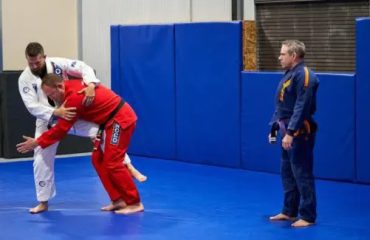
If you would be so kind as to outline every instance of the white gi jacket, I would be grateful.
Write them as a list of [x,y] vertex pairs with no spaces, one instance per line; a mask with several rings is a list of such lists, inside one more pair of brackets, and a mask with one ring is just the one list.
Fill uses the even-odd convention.
[[[47,97],[41,89],[41,79],[33,74],[28,65],[20,76],[18,81],[19,91],[23,101],[26,107],[31,114],[37,118],[36,125],[47,123],[51,118],[55,108],[49,104]],[[92,68],[81,61],[62,58],[45,58],[47,73],[53,73],[59,75],[65,80],[75,78],[82,78],[86,84],[93,82],[94,83],[100,83],[100,80],[97,79]]]

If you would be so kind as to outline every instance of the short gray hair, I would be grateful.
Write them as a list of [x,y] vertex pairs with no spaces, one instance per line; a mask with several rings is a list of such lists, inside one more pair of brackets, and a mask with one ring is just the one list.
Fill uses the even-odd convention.
[[291,54],[296,53],[298,57],[303,58],[304,58],[305,54],[305,44],[302,42],[298,40],[286,40],[282,42],[282,45],[284,45],[288,47],[288,54],[293,55]]

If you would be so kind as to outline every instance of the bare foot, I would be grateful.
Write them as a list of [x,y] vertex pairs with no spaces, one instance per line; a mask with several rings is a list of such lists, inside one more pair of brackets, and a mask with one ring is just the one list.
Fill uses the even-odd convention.
[[274,216],[271,216],[269,219],[272,221],[293,221],[297,218],[293,217],[291,217],[286,215],[282,213],[280,213]]
[[306,221],[307,220],[300,219],[296,221],[290,226],[298,228],[303,227],[308,227],[313,225],[314,223]]
[[126,207],[119,210],[116,210],[115,213],[120,214],[127,215],[139,212],[144,211],[144,207],[142,203],[141,202],[136,204],[126,206]]
[[48,210],[48,202],[40,202],[36,207],[29,209],[29,212],[32,214],[37,214]]
[[146,181],[147,180],[147,176],[144,175],[134,167],[131,163],[127,163],[126,165],[130,173],[137,181],[142,182]]
[[120,199],[108,205],[101,208],[101,211],[112,211],[124,208],[127,206],[125,202],[122,200]]
[[137,170],[132,172],[131,171],[132,176],[138,181],[141,182],[145,182],[147,180],[147,176],[146,176],[142,174],[138,171]]

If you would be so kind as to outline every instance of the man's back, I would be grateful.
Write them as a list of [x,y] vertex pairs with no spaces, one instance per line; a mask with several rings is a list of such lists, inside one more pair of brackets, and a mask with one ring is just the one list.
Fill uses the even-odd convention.
[[[76,107],[76,115],[72,120],[58,119],[57,124],[51,128],[48,132],[44,133],[38,140],[39,145],[43,147],[47,146],[59,140],[64,137],[77,119],[81,118],[89,122],[92,122],[100,125],[105,123],[112,118],[111,114],[123,100],[111,90],[100,84],[95,90],[95,98],[92,104],[87,107],[83,105],[82,100],[84,96],[83,93],[78,93],[86,86],[79,80],[70,80],[64,82],[65,90],[64,99],[66,107]],[[120,111],[114,116],[114,119],[123,129],[137,121],[136,115],[133,111],[127,104],[124,104]]]
[[100,84],[95,90],[95,97],[93,103],[87,107],[83,105],[82,100],[84,95],[78,92],[86,86],[79,80],[70,80],[65,82],[65,107],[76,107],[76,111],[77,115],[76,117],[99,124],[104,123],[108,118],[111,112],[117,107],[121,100],[121,98],[112,91]]

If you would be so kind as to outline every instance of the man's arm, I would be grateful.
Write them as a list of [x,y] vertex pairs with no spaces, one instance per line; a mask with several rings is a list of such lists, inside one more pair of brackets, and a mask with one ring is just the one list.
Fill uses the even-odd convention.
[[66,71],[69,76],[73,78],[82,78],[86,85],[90,83],[98,84],[101,80],[97,79],[94,71],[92,67],[83,62],[78,60],[74,60],[66,59]]
[[76,121],[77,119],[76,117],[71,120],[59,119],[58,119],[57,123],[47,131],[42,134],[41,136],[36,139],[37,145],[43,147],[41,148],[45,148],[59,141],[65,137],[68,133],[68,132]]
[[57,117],[58,118],[62,118],[66,120],[72,120],[76,115],[76,107],[65,107],[65,101],[63,104],[54,110],[53,115]]
[[45,132],[39,137],[38,137],[36,141],[37,141],[38,145],[44,148],[57,142],[64,138],[67,134],[74,124],[78,119],[81,113],[84,109],[84,106],[82,104],[82,100],[83,96],[76,93],[66,96],[66,98],[63,104],[64,105],[68,108],[72,108],[76,109],[76,113],[74,117],[70,120],[62,119],[64,118],[59,118],[55,125]]
[[[50,57],[52,58],[47,58],[49,66],[54,64],[63,69],[60,69],[68,76],[63,76],[69,79],[83,79],[84,82],[87,86],[89,83],[99,84],[100,80],[96,78],[95,74],[94,69],[85,63],[79,60],[75,60],[71,59],[55,57]],[[47,73],[51,73],[50,69]]]
[[[307,115],[309,105],[312,100],[313,92],[312,82],[310,78],[310,76],[305,76],[305,72],[300,72],[297,76],[297,81],[296,90],[297,98],[294,107],[293,114],[290,119],[287,129],[287,134],[291,135],[301,127],[303,123],[304,119]],[[304,78],[306,77],[307,79]]]
[[39,146],[43,148],[45,148],[63,139],[73,125],[76,120],[72,121],[68,121],[63,119],[59,119],[55,125],[36,139],[31,137],[25,136],[22,137],[26,140],[25,141],[16,145],[17,151],[21,153],[26,153],[33,150],[37,147]]
[[59,118],[55,125],[45,132],[39,137],[35,139],[25,136],[24,137],[25,141],[16,145],[18,152],[25,153],[32,150],[38,146],[45,148],[59,141],[66,136],[68,132],[73,125],[77,120],[79,116],[79,112],[81,112],[83,107],[81,101],[83,96],[75,94],[71,98],[67,98],[65,102],[67,107],[76,108],[76,114],[71,120],[67,120],[62,118]]
[[78,93],[84,93],[85,95],[83,102],[85,106],[89,106],[93,101],[95,97],[95,88],[100,82],[100,80],[96,78],[95,72],[94,71],[92,67],[81,61],[62,58],[55,58],[55,60],[59,60],[62,65],[65,71],[68,76],[68,78],[81,78],[87,86],[87,87],[83,89]]
[[306,75],[304,71],[298,73],[295,77],[296,87],[295,91],[296,91],[297,98],[294,107],[293,114],[290,119],[287,129],[286,133],[282,140],[282,147],[286,150],[291,150],[293,141],[294,134],[301,126],[308,110],[307,108],[312,98],[312,85],[310,77],[307,71]]
[[50,106],[47,106],[47,103],[43,104],[40,100],[38,95],[38,91],[42,91],[41,90],[34,79],[32,79],[32,76],[28,76],[28,74],[24,72],[23,72],[19,78],[18,80],[18,84],[19,92],[24,103],[28,111],[35,117],[42,120],[47,121],[50,119],[53,114],[54,110],[54,108]]
[[26,136],[23,136],[23,139],[25,139],[25,141],[16,145],[17,151],[21,153],[26,153],[33,150],[34,149],[38,146],[38,144],[36,140],[34,138]]

